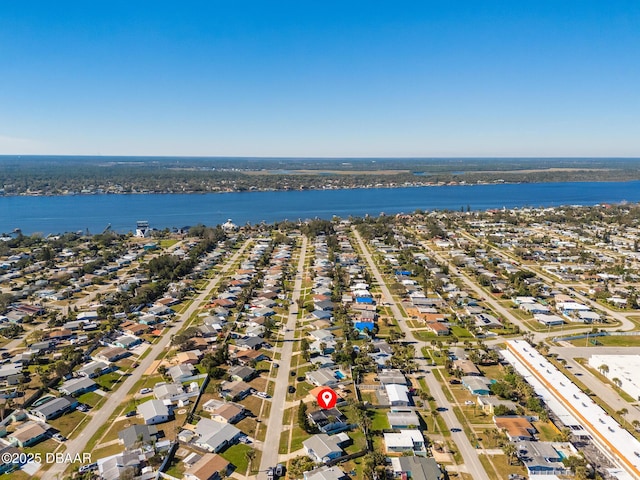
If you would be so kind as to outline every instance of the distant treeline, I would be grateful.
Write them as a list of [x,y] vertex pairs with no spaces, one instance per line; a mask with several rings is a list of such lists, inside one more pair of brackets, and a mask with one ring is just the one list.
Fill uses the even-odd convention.
[[25,157],[7,156],[0,158],[0,192],[6,195],[36,194],[53,195],[76,193],[193,193],[262,190],[286,190],[369,187],[393,187],[457,182],[476,183],[481,182],[536,183],[560,181],[619,181],[640,179],[640,159],[409,159],[288,159],[141,157]]

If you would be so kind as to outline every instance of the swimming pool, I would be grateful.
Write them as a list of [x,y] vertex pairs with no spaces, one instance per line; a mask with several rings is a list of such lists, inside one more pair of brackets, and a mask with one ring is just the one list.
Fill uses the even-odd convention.
[[342,372],[339,370],[335,372],[335,375],[337,379],[342,380],[347,376]]

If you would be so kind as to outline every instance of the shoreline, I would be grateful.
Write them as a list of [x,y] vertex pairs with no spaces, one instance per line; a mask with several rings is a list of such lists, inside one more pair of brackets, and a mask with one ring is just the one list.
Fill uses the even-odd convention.
[[19,193],[0,193],[0,198],[23,197],[73,197],[77,196],[150,195],[202,195],[235,193],[239,194],[267,192],[290,192],[319,191],[389,189],[443,187],[466,187],[496,185],[515,185],[524,184],[528,185],[562,183],[625,183],[639,181],[640,179],[631,178],[622,180],[616,179],[589,179],[542,181],[506,181],[502,180],[470,182],[462,181],[427,183],[376,185],[358,185],[346,187],[335,186],[319,188],[315,187],[297,188],[269,188],[237,189],[202,191],[140,191],[126,192],[104,191],[57,193],[27,192]]

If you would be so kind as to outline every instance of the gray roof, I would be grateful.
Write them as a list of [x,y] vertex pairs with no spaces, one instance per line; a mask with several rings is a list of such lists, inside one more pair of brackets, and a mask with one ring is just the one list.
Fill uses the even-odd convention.
[[429,456],[428,458],[417,456],[404,456],[400,457],[395,457],[392,464],[395,472],[410,472],[410,476],[412,480],[436,480],[444,478],[443,474],[435,460]]
[[403,373],[398,369],[384,369],[378,375],[379,381],[384,385],[391,384],[395,384],[406,385],[407,381]]
[[152,441],[154,436],[157,435],[158,431],[156,427],[152,425],[133,425],[119,432],[118,435],[119,439],[122,440],[126,449],[133,447],[138,441],[142,441],[142,443],[148,443]]
[[59,391],[72,395],[78,392],[82,392],[92,388],[96,387],[96,383],[92,380],[86,377],[79,377],[77,378],[73,378],[65,382],[60,386]]
[[387,415],[388,420],[391,426],[407,426],[405,427],[412,426],[416,427],[420,426],[420,420],[417,414],[413,411],[408,411],[406,412],[388,412]]
[[304,480],[340,480],[345,478],[346,476],[342,470],[336,466],[331,467],[323,466],[315,470],[309,471],[304,473]]
[[340,445],[342,443],[341,436],[339,435],[330,436],[326,434],[317,434],[304,441],[303,445],[307,451],[312,452],[318,459],[322,459],[334,452],[341,452],[343,451]]
[[202,418],[195,427],[195,430],[199,437],[197,441],[198,444],[212,451],[217,451],[219,447],[225,443],[229,443],[242,433],[239,429],[227,423],[219,422],[205,418]]
[[151,400],[141,404],[137,408],[138,412],[142,415],[145,420],[151,419],[156,416],[169,416],[169,411],[168,407],[164,404],[162,400]]
[[48,418],[57,412],[62,411],[71,407],[72,403],[67,398],[63,397],[59,397],[49,401],[37,407],[32,408],[31,411],[37,412],[44,416]]

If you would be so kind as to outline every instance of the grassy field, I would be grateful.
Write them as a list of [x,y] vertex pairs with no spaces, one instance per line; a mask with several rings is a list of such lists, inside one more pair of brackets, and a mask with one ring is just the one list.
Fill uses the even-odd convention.
[[625,335],[615,336],[608,336],[589,337],[589,340],[585,339],[573,340],[569,341],[572,345],[581,347],[588,346],[594,346],[591,342],[591,340],[596,340],[600,346],[640,346],[640,335],[624,336]]
[[251,446],[240,443],[230,447],[224,452],[220,455],[236,467],[236,470],[241,474],[245,474],[248,466],[248,460],[246,456],[247,452],[253,448]]

